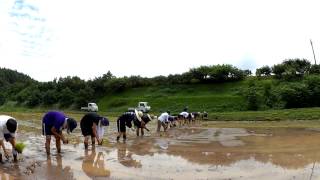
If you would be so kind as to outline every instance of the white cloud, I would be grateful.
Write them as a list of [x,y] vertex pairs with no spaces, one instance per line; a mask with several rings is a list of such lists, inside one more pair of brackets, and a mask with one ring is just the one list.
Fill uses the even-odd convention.
[[[121,1],[87,0],[54,0],[23,1],[25,5],[32,5],[35,9],[25,8],[22,12],[46,21],[31,21],[24,19],[16,19],[9,16],[9,12],[12,11],[13,1],[9,3],[4,0],[0,0],[0,26],[5,28],[0,28],[0,65],[24,72],[39,80],[51,80],[55,77],[71,75],[76,75],[86,79],[101,75],[109,70],[117,76],[130,75],[140,75],[144,76],[165,75],[187,71],[189,68],[203,65],[229,63],[244,68],[251,68],[278,63],[287,58],[305,58],[313,60],[309,39],[313,39],[316,53],[318,58],[320,35],[320,26],[316,23],[320,13],[317,9],[318,3],[314,0],[298,1],[286,0],[278,1],[274,0],[264,1],[244,0],[240,1],[234,0],[214,1],[204,0],[200,1],[192,0],[167,0],[159,1],[141,0],[133,1],[125,0]],[[18,31],[33,35],[41,33],[40,37],[27,39],[27,44],[36,43],[36,48],[26,46],[26,42],[21,42],[22,38],[9,27],[16,21],[19,25]],[[21,52],[28,52],[28,56],[22,56]],[[32,25],[33,29],[28,29],[28,25]]]

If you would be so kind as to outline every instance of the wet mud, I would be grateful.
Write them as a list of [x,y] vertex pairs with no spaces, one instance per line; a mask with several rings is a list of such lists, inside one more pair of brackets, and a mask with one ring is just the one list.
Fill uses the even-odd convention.
[[268,179],[320,179],[320,129],[314,128],[225,128],[204,127],[199,125],[192,127],[173,128],[159,134],[155,132],[155,122],[149,125],[150,132],[146,132],[145,137],[136,137],[134,132],[127,129],[128,139],[126,143],[116,141],[116,130],[113,122],[107,129],[103,146],[90,146],[88,150],[84,150],[83,141],[79,129],[69,136],[70,141],[69,145],[62,145],[62,153],[57,155],[52,139],[51,156],[46,156],[44,145],[45,138],[40,134],[41,130],[36,121],[25,121],[19,126],[18,140],[25,142],[27,146],[23,154],[19,155],[19,163],[14,163],[9,159],[0,164],[0,179],[119,179],[257,179],[261,180]]

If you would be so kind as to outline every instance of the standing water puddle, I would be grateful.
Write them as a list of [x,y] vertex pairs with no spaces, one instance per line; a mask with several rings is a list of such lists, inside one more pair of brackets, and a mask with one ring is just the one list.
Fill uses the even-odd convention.
[[261,180],[268,179],[320,179],[320,132],[316,129],[295,129],[291,128],[255,129],[227,128],[202,128],[198,127],[192,128],[171,129],[166,133],[157,134],[153,132],[147,133],[145,137],[135,137],[134,132],[129,131],[128,140],[125,144],[115,142],[116,131],[114,126],[108,127],[108,132],[105,136],[107,141],[104,145],[85,151],[82,142],[82,138],[78,129],[71,137],[71,144],[62,145],[63,154],[57,155],[52,141],[51,156],[46,157],[44,147],[44,137],[40,136],[40,127],[29,127],[27,122],[20,126],[18,139],[25,141],[27,147],[20,159],[19,163],[6,162],[0,166],[0,179],[53,179],[57,180],[68,179],[167,179],[257,179]]

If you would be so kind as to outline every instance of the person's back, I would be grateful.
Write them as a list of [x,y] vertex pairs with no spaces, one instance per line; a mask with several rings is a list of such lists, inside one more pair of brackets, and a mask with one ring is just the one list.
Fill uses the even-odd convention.
[[158,120],[162,122],[166,122],[168,120],[169,116],[170,115],[166,112],[162,113],[158,118]]
[[134,112],[126,112],[122,114],[119,118],[120,121],[125,123],[126,126],[130,128],[132,127],[132,123],[131,122],[136,120],[136,116]]
[[117,122],[117,126],[118,132],[117,141],[119,141],[121,135],[123,135],[123,140],[126,141],[126,126],[130,128],[132,128],[132,121],[134,121],[137,117],[136,113],[134,112],[127,112],[123,113],[118,119]]
[[185,118],[187,118],[189,115],[189,113],[185,111],[181,112],[180,115],[181,115]]
[[62,112],[54,111],[50,111],[44,115],[43,119],[43,123],[44,123],[48,126],[55,126],[55,128],[60,130],[62,126],[66,119],[66,117]]
[[82,128],[87,128],[85,127],[91,128],[93,125],[94,122],[97,126],[99,122],[99,121],[101,118],[102,117],[95,113],[88,113],[84,115],[80,122],[81,129]]
[[66,129],[68,134],[74,130],[77,126],[77,122],[73,119],[64,115],[64,113],[56,111],[49,111],[43,116],[42,123],[42,132],[44,136],[46,136],[45,148],[46,148],[47,155],[50,155],[50,149],[51,135],[52,137],[53,135],[56,140],[56,148],[58,153],[62,152],[61,151],[61,140],[64,144],[68,144],[68,139],[65,138],[62,132],[65,128]]

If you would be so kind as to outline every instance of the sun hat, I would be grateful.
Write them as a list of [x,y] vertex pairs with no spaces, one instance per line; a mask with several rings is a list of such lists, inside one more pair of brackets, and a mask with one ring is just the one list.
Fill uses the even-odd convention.
[[102,117],[101,121],[101,125],[104,126],[109,126],[109,121],[106,117]]
[[142,118],[143,114],[142,112],[135,109],[135,113],[136,117],[140,122],[141,120],[141,116]]

